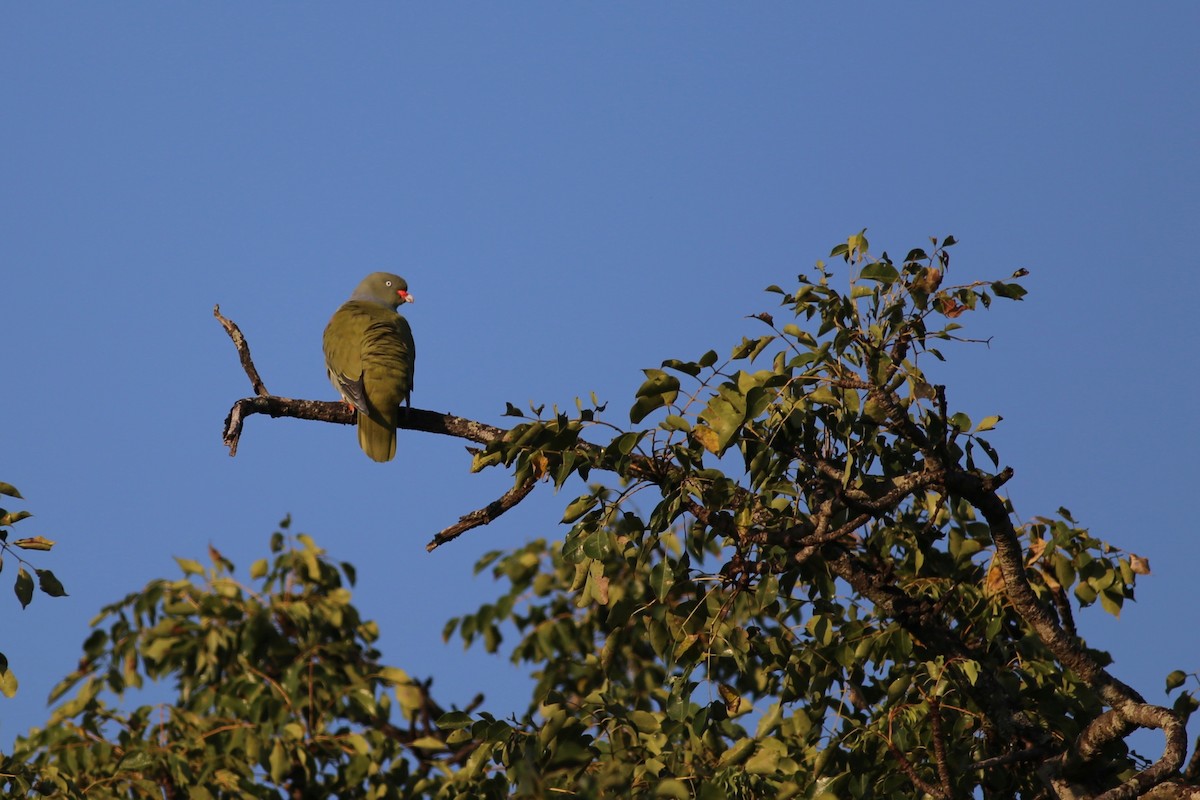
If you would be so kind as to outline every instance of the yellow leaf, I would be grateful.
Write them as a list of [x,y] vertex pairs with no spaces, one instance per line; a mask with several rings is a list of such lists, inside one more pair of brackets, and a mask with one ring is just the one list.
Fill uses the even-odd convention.
[[10,667],[0,676],[0,693],[7,697],[11,698],[16,694],[18,687],[18,680]]
[[985,578],[984,587],[985,594],[989,596],[994,596],[1003,593],[1005,588],[1005,584],[1002,572],[997,561],[993,560],[989,568]]
[[709,427],[702,425],[697,425],[692,432],[693,438],[707,450],[712,453],[717,454],[719,449],[719,437],[717,433]]
[[1057,578],[1053,570],[1045,565],[1043,565],[1040,570],[1042,576],[1042,580],[1046,583],[1047,587],[1054,591],[1060,591],[1062,587]]
[[977,432],[988,431],[994,429],[998,423],[1002,420],[1002,416],[997,415],[985,417],[983,420],[981,420],[976,429]]
[[1039,560],[1046,547],[1047,542],[1044,539],[1036,538],[1031,540],[1028,547],[1029,555],[1027,562],[1027,566],[1031,566]]
[[53,547],[56,542],[40,536],[25,538],[15,540],[13,544],[21,549],[32,550],[48,551]]
[[718,691],[726,707],[727,712],[731,717],[749,713],[752,709],[752,704],[744,698],[731,686],[727,684],[721,683],[718,686]]
[[540,479],[546,475],[548,470],[549,464],[548,459],[543,453],[535,453],[530,458],[530,463],[534,479]]
[[411,746],[427,750],[442,750],[446,749],[445,743],[441,740],[435,737],[429,736],[425,736],[417,739],[411,742]]

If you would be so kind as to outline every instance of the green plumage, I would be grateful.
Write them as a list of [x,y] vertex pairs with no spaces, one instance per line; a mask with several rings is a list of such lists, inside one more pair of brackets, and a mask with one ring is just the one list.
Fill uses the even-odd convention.
[[389,273],[373,273],[361,282],[349,300],[335,312],[324,332],[323,342],[326,365],[330,380],[346,402],[358,411],[357,429],[360,446],[369,457],[380,462],[392,460],[396,451],[396,435],[401,403],[408,404],[413,385],[415,347],[409,323],[395,311],[401,304],[414,301],[403,278]]

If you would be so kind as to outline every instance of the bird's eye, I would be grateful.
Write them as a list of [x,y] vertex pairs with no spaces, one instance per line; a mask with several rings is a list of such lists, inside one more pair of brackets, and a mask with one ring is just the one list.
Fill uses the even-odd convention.
[[385,281],[385,285],[389,287],[392,286],[392,281],[388,280],[389,281]]

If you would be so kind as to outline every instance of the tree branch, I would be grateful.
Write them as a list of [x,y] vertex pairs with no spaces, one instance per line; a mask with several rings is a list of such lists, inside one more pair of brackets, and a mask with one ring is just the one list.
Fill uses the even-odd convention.
[[[295,399],[270,395],[254,364],[246,339],[236,324],[220,313],[218,305],[213,313],[233,342],[243,369],[250,381],[254,396],[241,399],[235,402],[225,420],[222,440],[229,449],[231,457],[236,455],[246,417],[256,414],[353,425],[356,421],[356,412],[344,402]],[[405,408],[397,424],[399,428],[451,436],[486,445],[497,440],[507,432],[503,429],[457,416],[419,409]],[[473,528],[488,524],[521,501],[532,491],[535,482],[531,480],[505,493],[501,498],[483,508],[462,516],[459,522],[440,531],[426,547],[429,551]]]
[[988,478],[955,468],[947,473],[946,486],[951,492],[964,498],[981,512],[989,526],[1008,597],[1017,611],[1064,667],[1072,670],[1096,690],[1111,710],[1094,719],[1076,739],[1072,754],[1085,762],[1095,755],[1105,742],[1126,737],[1136,726],[1163,730],[1167,742],[1159,760],[1118,786],[1098,796],[1096,800],[1129,800],[1164,780],[1182,766],[1187,744],[1185,725],[1170,710],[1147,703],[1139,693],[1110,674],[1069,634],[1037,599],[1026,576],[1022,549],[1003,500],[993,489]]
[[222,315],[219,309],[219,305],[215,305],[213,311],[214,315],[230,337],[234,344],[240,358],[242,366],[251,382],[252,388],[256,396],[268,396],[269,394],[253,363],[245,337],[236,324]]
[[531,479],[508,491],[498,499],[487,506],[462,516],[458,522],[440,531],[426,546],[427,551],[431,552],[441,545],[453,540],[468,530],[488,524],[516,505],[528,495],[537,483]]
[[953,786],[946,751],[940,704],[936,698],[930,698],[930,709],[931,735],[933,743],[936,764],[941,792],[941,796],[948,798],[953,796]]

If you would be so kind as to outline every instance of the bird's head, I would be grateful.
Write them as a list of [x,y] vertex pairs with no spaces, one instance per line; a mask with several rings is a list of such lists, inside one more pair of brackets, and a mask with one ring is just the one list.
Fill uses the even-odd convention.
[[369,275],[359,284],[350,299],[377,303],[395,309],[404,303],[414,302],[415,298],[408,291],[408,286],[406,280],[392,273],[377,272]]

